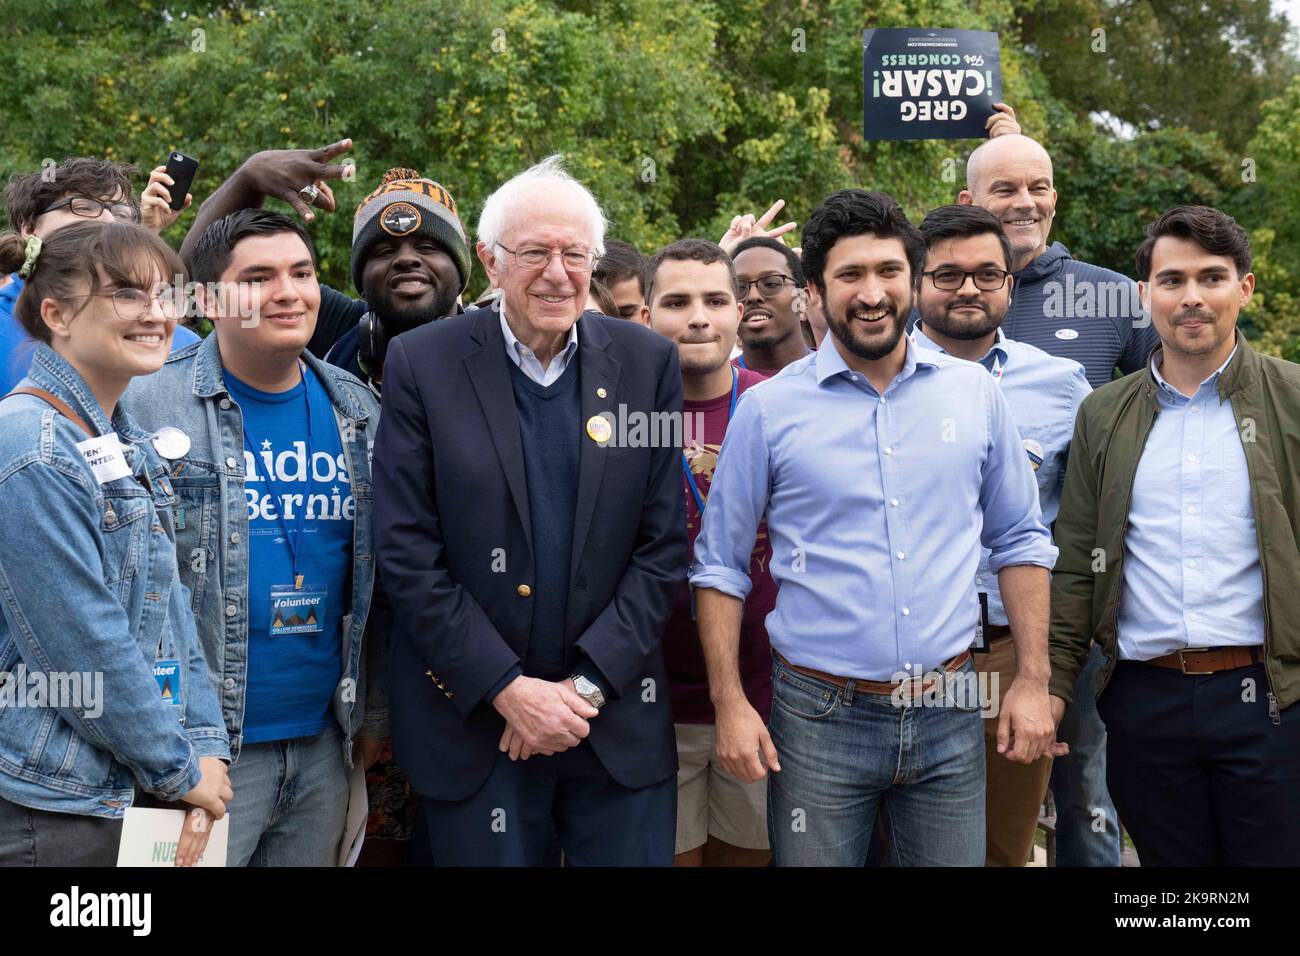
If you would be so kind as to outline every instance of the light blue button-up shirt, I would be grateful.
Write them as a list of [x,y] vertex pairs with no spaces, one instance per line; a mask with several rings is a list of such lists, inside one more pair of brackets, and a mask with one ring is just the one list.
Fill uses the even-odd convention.
[[1151,363],[1159,409],[1136,469],[1125,539],[1124,584],[1118,619],[1118,646],[1120,659],[1148,660],[1185,647],[1262,645],[1264,626],[1263,589],[1249,476],[1242,441],[1230,402],[1219,398],[1217,381],[1232,356],[1188,398],[1166,382],[1160,373],[1161,352],[1155,353]]
[[549,386],[560,378],[577,350],[578,346],[577,321],[570,327],[565,347],[553,357],[547,367],[543,369],[534,352],[520,341],[514,334],[506,320],[502,300],[498,299],[494,306],[498,310],[507,353],[512,360],[531,380],[544,387]]
[[774,550],[770,570],[779,587],[775,610],[765,619],[772,646],[791,662],[842,676],[881,680],[934,668],[970,646],[978,619],[975,578],[981,540],[991,551],[991,569],[1030,564],[1051,568],[1057,553],[1042,522],[1033,474],[1006,403],[992,377],[981,367],[907,342],[904,369],[880,395],[864,375],[849,369],[831,336],[822,348],[743,394],[719,455],[689,583],[743,599],[750,589],[749,562],[757,526],[765,516]]
[[[993,345],[979,361],[998,383],[1009,407],[1027,457],[1036,472],[1042,523],[1050,528],[1057,517],[1075,419],[1080,405],[1091,390],[1083,366],[1072,360],[1051,355],[1034,346],[1007,338],[999,327]],[[989,624],[1008,625],[996,575],[990,569],[990,552],[982,547],[976,578],[978,592],[987,595]],[[912,338],[921,347],[944,351],[925,334],[923,323],[917,323]]]

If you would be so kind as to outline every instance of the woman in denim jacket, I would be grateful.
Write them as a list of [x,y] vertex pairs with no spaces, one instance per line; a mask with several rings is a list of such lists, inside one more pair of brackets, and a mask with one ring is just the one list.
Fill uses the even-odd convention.
[[114,865],[124,814],[140,792],[189,805],[177,852],[177,865],[193,865],[206,847],[211,824],[232,797],[227,775],[228,737],[198,643],[188,595],[180,580],[169,511],[175,500],[159,450],[175,457],[177,434],[147,434],[117,406],[131,378],[157,371],[167,356],[182,299],[168,285],[184,275],[177,256],[155,236],[134,225],[95,221],[64,226],[40,245],[0,236],[0,271],[21,263],[27,278],[15,315],[38,344],[28,377],[0,403],[0,769],[0,865]]

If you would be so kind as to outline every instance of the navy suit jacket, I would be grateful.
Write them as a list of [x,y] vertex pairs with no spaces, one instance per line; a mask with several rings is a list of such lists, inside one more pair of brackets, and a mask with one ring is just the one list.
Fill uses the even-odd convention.
[[[496,759],[505,722],[484,696],[515,665],[525,662],[533,602],[527,591],[535,580],[524,454],[499,312],[486,307],[414,329],[391,342],[385,360],[382,413],[374,450],[375,532],[380,575],[394,614],[387,673],[395,755],[418,793],[446,802],[465,799],[482,787]],[[677,767],[668,683],[662,658],[661,635],[689,563],[678,447],[601,447],[587,435],[586,422],[602,411],[614,416],[670,412],[680,422],[682,393],[677,351],[674,344],[640,325],[587,312],[577,322],[581,389],[581,448],[565,632],[569,668],[588,657],[613,694],[590,725],[589,743],[612,778],[627,788],[645,787],[672,777]]]

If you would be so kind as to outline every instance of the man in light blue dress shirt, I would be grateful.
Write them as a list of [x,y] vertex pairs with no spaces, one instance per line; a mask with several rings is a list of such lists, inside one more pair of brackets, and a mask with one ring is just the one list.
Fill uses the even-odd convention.
[[[1005,400],[984,368],[915,345],[903,334],[925,248],[920,236],[890,196],[848,189],[827,198],[804,230],[803,263],[831,329],[830,346],[793,364],[743,397],[723,445],[690,574],[717,721],[717,752],[727,770],[746,781],[769,777],[769,834],[776,865],[863,865],[878,808],[884,810],[894,861],[900,865],[983,865],[985,855],[983,734],[978,697],[957,692],[973,673],[969,650],[979,619],[975,585],[981,542],[989,549],[1023,664],[1000,712],[999,745],[1012,760],[1032,762],[1053,746],[1046,647],[1048,572],[1057,554],[1043,525],[1034,477]],[[771,570],[779,588],[775,611],[766,619],[774,654],[771,733],[744,697],[736,662],[741,615],[755,530],[765,516],[773,546]]]
[[[1043,523],[1050,527],[1057,515],[1068,452],[1078,406],[1091,390],[1082,365],[1005,337],[1001,327],[1014,292],[1010,243],[997,219],[985,209],[970,205],[950,205],[931,210],[919,227],[927,246],[925,269],[918,278],[916,299],[921,317],[911,333],[915,344],[980,364],[997,383],[1011,411],[1037,482]],[[1031,764],[1012,762],[996,752],[996,721],[985,722],[986,756],[986,864],[992,866],[1025,866],[1032,850],[1039,811],[1054,763],[1050,752]],[[975,659],[978,672],[998,676],[989,682],[992,694],[1008,689],[1016,673],[1015,647],[997,581],[989,567],[990,551],[982,549],[976,582],[981,609],[982,642]],[[1102,809],[1106,829],[1119,842],[1113,807]],[[1104,795],[1104,749],[1102,787]]]
[[1080,407],[1057,528],[1062,559],[1053,583],[1050,690],[1055,713],[1064,709],[1091,642],[1099,645],[1106,658],[1098,683],[1098,710],[1106,726],[1108,788],[1144,866],[1300,865],[1300,818],[1296,813],[1300,768],[1300,674],[1297,631],[1300,542],[1295,504],[1300,486],[1295,437],[1300,433],[1300,371],[1295,364],[1254,352],[1235,327],[1255,288],[1248,235],[1232,217],[1209,207],[1177,207],[1153,223],[1137,255],[1141,294],[1162,343],[1145,369],[1097,389]]

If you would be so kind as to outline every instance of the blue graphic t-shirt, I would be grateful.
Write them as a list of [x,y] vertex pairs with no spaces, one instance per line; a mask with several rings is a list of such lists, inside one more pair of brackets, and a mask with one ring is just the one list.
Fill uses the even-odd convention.
[[[16,272],[9,276],[9,282],[0,288],[0,395],[6,394],[25,377],[30,366],[36,343],[26,332],[14,314],[17,300],[25,282]],[[201,338],[185,326],[177,325],[173,335],[172,352]]]
[[[225,371],[223,379],[243,414],[245,434],[245,488],[249,520],[249,661],[244,726],[244,743],[286,740],[320,733],[330,724],[330,700],[343,672],[341,618],[348,604],[355,507],[348,468],[328,394],[310,369],[303,365],[305,382],[281,394],[255,390]],[[290,539],[301,526],[297,571],[303,576],[303,587],[296,592]]]

